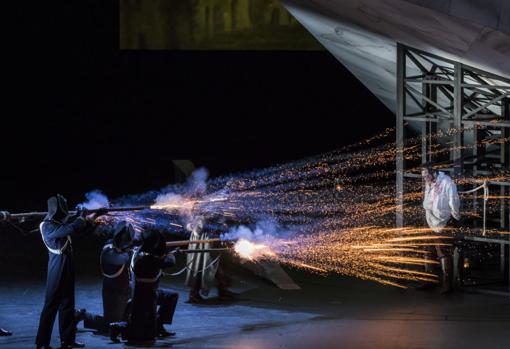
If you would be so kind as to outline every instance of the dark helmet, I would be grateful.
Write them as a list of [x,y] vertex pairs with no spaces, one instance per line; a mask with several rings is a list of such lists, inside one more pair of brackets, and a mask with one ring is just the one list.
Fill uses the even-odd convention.
[[53,220],[61,223],[65,221],[69,215],[67,201],[62,195],[58,194],[55,196],[53,196],[48,199],[48,213],[44,220]]
[[112,243],[114,247],[122,250],[130,248],[133,244],[133,240],[135,232],[134,228],[132,224],[124,221],[117,223],[114,229]]
[[147,230],[142,233],[142,240],[143,242],[140,251],[149,253],[153,255],[159,256],[163,256],[166,252],[166,241],[164,237],[160,232],[153,230]]

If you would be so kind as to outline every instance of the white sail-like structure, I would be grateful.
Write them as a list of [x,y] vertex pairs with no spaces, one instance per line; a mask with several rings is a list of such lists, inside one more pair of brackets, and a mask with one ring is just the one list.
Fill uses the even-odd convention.
[[282,0],[283,4],[300,23],[330,52],[390,109],[395,111],[396,101],[396,48],[399,43],[450,59],[510,79],[510,0]]

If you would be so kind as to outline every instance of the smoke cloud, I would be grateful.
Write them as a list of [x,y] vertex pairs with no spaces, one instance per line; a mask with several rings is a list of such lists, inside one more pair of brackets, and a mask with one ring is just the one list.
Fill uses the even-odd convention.
[[203,168],[198,168],[200,169],[195,170],[190,177],[187,182],[188,186],[188,193],[197,195],[205,193],[207,190],[207,182],[209,174],[207,169]]
[[243,239],[249,241],[263,243],[269,246],[273,245],[283,239],[289,239],[295,234],[281,226],[273,220],[263,220],[257,222],[254,226],[250,227],[245,225],[241,225],[233,228],[228,232],[221,235],[220,238],[223,240],[239,240]]
[[110,201],[109,203],[108,197],[99,190],[95,190],[85,194],[87,201],[78,205],[78,207],[86,209],[91,210],[102,208],[106,208],[110,206]]

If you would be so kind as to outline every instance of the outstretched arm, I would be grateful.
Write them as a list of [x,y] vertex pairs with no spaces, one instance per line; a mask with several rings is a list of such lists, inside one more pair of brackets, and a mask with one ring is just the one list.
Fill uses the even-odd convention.
[[57,226],[52,230],[48,232],[48,238],[54,239],[61,238],[69,236],[78,232],[86,227],[86,223],[85,219],[81,217],[77,217],[73,222],[60,225]]
[[176,264],[176,260],[174,255],[173,254],[169,254],[162,260],[162,264],[161,268],[166,268],[174,266]]
[[104,262],[112,265],[119,266],[125,264],[127,264],[130,259],[130,254],[126,252],[124,253],[120,253],[113,250],[109,250],[105,252],[104,253],[103,260]]

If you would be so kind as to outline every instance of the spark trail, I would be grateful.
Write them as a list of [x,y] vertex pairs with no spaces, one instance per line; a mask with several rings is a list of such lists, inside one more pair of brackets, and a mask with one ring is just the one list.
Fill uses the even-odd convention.
[[[422,190],[420,181],[407,182],[404,196],[406,220],[411,225],[403,229],[394,229],[394,217],[396,209],[394,176],[397,153],[395,144],[389,140],[394,137],[394,129],[389,129],[372,138],[332,152],[268,168],[208,179],[203,172],[195,175],[187,182],[142,195],[131,195],[114,201],[118,205],[151,205],[151,212],[132,213],[126,216],[143,229],[144,225],[157,225],[178,229],[199,217],[207,217],[209,223],[226,222],[231,227],[247,226],[252,227],[259,222],[276,222],[272,227],[261,229],[257,236],[240,237],[232,236],[237,228],[233,228],[227,235],[239,239],[236,253],[246,259],[271,258],[291,266],[322,273],[331,272],[353,276],[401,287],[409,280],[434,281],[436,276],[417,270],[422,266],[430,262],[426,257],[431,246],[451,243],[422,227],[423,210],[421,206]],[[403,151],[406,162],[419,164],[422,155],[421,138],[415,138],[408,141]],[[446,154],[452,149],[438,144],[430,149],[430,155]],[[485,178],[463,178],[458,180],[459,184],[469,185],[478,183]],[[509,172],[501,171],[491,177],[506,180],[510,178]],[[453,129],[431,136],[438,139],[459,131]],[[469,206],[466,215],[477,215]],[[116,218],[123,219],[126,214],[120,214]],[[509,200],[499,196],[497,200]],[[418,167],[413,171],[419,173]]]
[[[321,273],[333,272],[404,288],[406,287],[402,281],[420,281],[437,282],[437,276],[432,273],[427,273],[413,268],[438,263],[427,258],[428,247],[432,247],[442,238],[425,229],[409,227],[398,229],[391,229],[371,227],[364,227],[311,235],[296,234],[289,239],[277,239],[271,238],[264,242],[252,243],[242,238],[238,244],[244,258],[252,260],[256,258],[268,258],[295,267]],[[402,241],[397,239],[410,235],[409,239]]]

